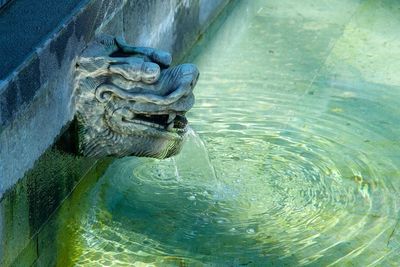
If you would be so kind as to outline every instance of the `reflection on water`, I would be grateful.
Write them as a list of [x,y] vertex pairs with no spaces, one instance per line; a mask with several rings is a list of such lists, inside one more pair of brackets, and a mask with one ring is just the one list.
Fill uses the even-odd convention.
[[68,237],[65,247],[69,264],[88,266],[125,266],[153,264],[157,266],[220,266],[311,265],[318,266],[352,264],[359,266],[398,266],[400,251],[399,207],[400,201],[400,111],[399,107],[400,88],[399,71],[400,41],[397,34],[400,27],[400,3],[396,1],[327,0],[317,1],[278,1],[256,0],[239,2],[224,22],[214,26],[216,33],[210,40],[207,36],[193,52],[190,59],[198,65],[202,74],[197,87],[197,104],[188,117],[193,129],[181,154],[170,160],[127,158],[116,161],[72,213],[77,216],[67,220],[63,235]]

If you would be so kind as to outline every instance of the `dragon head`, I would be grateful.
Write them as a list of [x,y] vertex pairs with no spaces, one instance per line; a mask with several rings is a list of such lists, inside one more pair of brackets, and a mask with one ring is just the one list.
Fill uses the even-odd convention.
[[164,158],[172,156],[180,152],[187,129],[188,121],[184,115],[194,104],[193,90],[199,77],[199,72],[196,66],[192,64],[182,64],[171,67],[172,58],[169,53],[151,48],[130,46],[121,39],[108,36],[104,36],[87,47],[79,59],[77,65],[76,86],[76,118],[78,126],[78,148],[81,155],[94,157],[113,156],[121,157],[130,155],[147,157]]

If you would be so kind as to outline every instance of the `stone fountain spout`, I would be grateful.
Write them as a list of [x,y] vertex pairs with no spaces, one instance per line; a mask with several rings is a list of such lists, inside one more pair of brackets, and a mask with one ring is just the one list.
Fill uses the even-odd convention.
[[147,47],[137,47],[129,45],[121,38],[116,38],[109,36],[102,36],[87,47],[77,62],[75,85],[76,107],[77,139],[79,153],[85,156],[94,157],[114,156],[121,157],[130,155],[159,158],[165,158],[177,154],[181,149],[187,130],[188,121],[184,115],[194,104],[193,90],[199,77],[199,72],[196,66],[192,64],[182,64],[175,66],[171,66],[172,56],[167,52]]

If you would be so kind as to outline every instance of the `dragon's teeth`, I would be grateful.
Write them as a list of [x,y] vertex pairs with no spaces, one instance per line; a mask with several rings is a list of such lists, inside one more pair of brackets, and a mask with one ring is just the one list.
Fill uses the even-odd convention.
[[167,123],[168,123],[168,124],[172,122],[176,117],[176,113],[174,112],[170,114],[169,115]]

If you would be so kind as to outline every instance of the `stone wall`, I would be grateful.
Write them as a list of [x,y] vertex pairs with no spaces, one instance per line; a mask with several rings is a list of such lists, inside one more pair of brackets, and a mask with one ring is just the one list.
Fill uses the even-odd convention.
[[[77,157],[63,153],[55,149],[49,149],[40,158],[35,165],[35,167],[27,172],[24,178],[19,181],[13,188],[6,193],[4,198],[0,202],[0,266],[29,266],[35,262],[42,256],[42,252],[48,249],[46,244],[53,238],[46,236],[50,233],[48,229],[45,234],[41,229],[51,215],[82,179],[83,176],[88,173],[93,176],[101,176],[111,159],[105,159],[94,165],[95,160],[87,158]],[[54,236],[57,229],[51,229]],[[38,266],[50,266],[52,265],[40,264]],[[43,255],[43,258],[48,258],[48,255]]]
[[[39,31],[37,35],[44,34],[43,38],[24,38],[31,31],[25,30],[18,34],[18,29],[10,29],[15,33],[9,33],[8,27],[3,27],[0,44],[10,50],[10,42],[18,53],[18,44],[25,42],[37,46],[29,49],[22,45],[26,53],[25,57],[13,57],[14,62],[3,69],[0,88],[0,196],[15,184],[33,164],[38,157],[53,143],[63,127],[73,118],[74,106],[72,90],[73,74],[76,58],[94,36],[103,32],[123,36],[132,44],[157,47],[171,52],[178,61],[214,17],[229,0],[201,0],[197,1],[179,0],[162,1],[158,0],[103,0],[75,1],[76,8],[62,9],[63,12],[70,12],[65,19],[61,20],[54,31]],[[15,0],[1,13],[0,20],[4,26],[8,21],[1,21],[10,13],[10,20],[15,20],[19,13],[12,7],[27,0]],[[12,51],[0,55],[7,60]],[[46,6],[46,13],[42,16],[47,16],[51,10]],[[30,10],[17,6],[26,13]],[[17,38],[19,43],[13,42],[12,38]],[[58,5],[65,1],[58,1]]]
[[0,266],[20,265],[20,261],[27,262],[36,261],[41,243],[37,234],[41,226],[80,180],[83,174],[94,165],[94,160],[72,157],[50,149],[57,138],[70,123],[74,115],[73,78],[76,59],[89,42],[98,34],[106,33],[114,35],[123,35],[131,44],[161,48],[172,53],[176,62],[182,59],[184,55],[210,23],[230,0],[74,0],[70,1],[50,0],[39,1],[13,0],[0,10],[0,121]]

